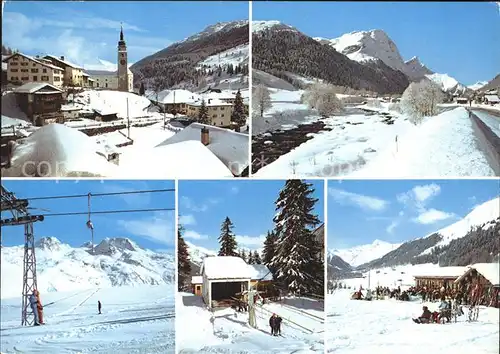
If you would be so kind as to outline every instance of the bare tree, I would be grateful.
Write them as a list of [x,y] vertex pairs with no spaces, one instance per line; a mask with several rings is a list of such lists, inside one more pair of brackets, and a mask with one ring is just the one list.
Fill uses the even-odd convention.
[[268,88],[261,84],[253,88],[252,93],[252,110],[259,112],[261,118],[263,117],[264,111],[270,109],[272,105],[270,94],[270,92]]
[[337,98],[336,93],[336,88],[332,85],[321,83],[315,83],[308,88],[301,97],[301,101],[306,104],[312,109],[316,109],[322,117],[327,117],[333,114],[333,113],[341,111],[343,109],[343,105],[341,101]]
[[404,113],[410,117],[410,121],[415,125],[420,124],[425,116],[433,116],[438,114],[438,109],[437,105],[443,102],[444,98],[444,94],[440,87],[432,81],[425,79],[419,82],[414,82],[410,84],[403,94],[401,101],[401,107]]

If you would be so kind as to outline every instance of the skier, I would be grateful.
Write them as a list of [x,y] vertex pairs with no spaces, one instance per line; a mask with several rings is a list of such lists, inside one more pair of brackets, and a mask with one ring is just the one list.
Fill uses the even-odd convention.
[[368,289],[367,292],[365,299],[365,300],[370,301],[372,300],[372,293],[370,289]]
[[33,291],[33,292],[29,298],[30,306],[32,310],[34,317],[34,326],[38,326],[40,325],[38,315],[37,302],[36,291]]
[[101,314],[101,310],[102,306],[100,301],[98,299],[98,314]]
[[269,320],[269,324],[271,328],[271,335],[275,336],[277,335],[276,318],[276,314],[273,313]]
[[278,315],[276,315],[275,322],[275,331],[276,335],[281,335],[281,326],[282,318]]
[[413,319],[414,322],[419,324],[422,323],[429,323],[433,314],[430,312],[427,306],[423,306],[423,312],[421,316],[416,319]]
[[44,324],[43,317],[43,308],[40,297],[40,294],[38,290],[35,290],[35,295],[37,299],[37,306],[38,320],[39,324]]

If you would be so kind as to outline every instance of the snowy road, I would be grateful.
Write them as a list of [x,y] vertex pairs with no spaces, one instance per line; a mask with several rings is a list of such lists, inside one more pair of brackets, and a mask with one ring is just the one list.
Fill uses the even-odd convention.
[[[118,287],[103,289],[91,289],[63,293],[59,292],[42,294],[42,301],[45,305],[44,314],[46,325],[38,327],[19,327],[21,313],[20,306],[21,300],[17,298],[2,299],[1,314],[1,341],[2,353],[109,353],[115,351],[122,353],[174,353],[175,334],[174,329],[175,318],[174,295],[174,286],[165,286]],[[102,302],[102,315],[97,314],[97,300]]]
[[[258,330],[248,326],[248,313],[235,313],[232,309],[219,310],[215,312],[215,320],[212,328],[210,321],[210,312],[204,308],[200,298],[187,294],[181,294],[179,298],[176,324],[177,342],[177,348],[181,354],[194,353],[228,353],[235,354],[266,353],[281,354],[320,353],[324,352],[323,324],[318,325],[318,321],[304,318],[310,317],[303,314],[285,310],[276,304],[265,305],[266,311],[260,308],[256,310]],[[274,337],[270,335],[269,318],[273,311],[283,316],[289,316],[295,323],[304,324],[303,320],[315,323],[318,331],[313,333],[297,326],[287,323],[285,317],[282,326],[282,336]],[[324,311],[317,311],[316,316],[321,316]]]
[[[480,310],[478,321],[470,323],[465,321],[465,316],[459,317],[457,323],[441,325],[436,324],[418,325],[412,322],[411,318],[418,317],[422,310],[422,305],[420,301],[412,302],[402,302],[395,300],[388,300],[362,301],[350,300],[351,290],[339,290],[327,297],[327,352],[347,354],[364,354],[371,351],[375,348],[377,352],[388,354],[404,353],[409,354],[434,353],[450,354],[461,353],[468,353],[495,354],[499,352],[498,338],[499,334],[499,310],[495,308],[484,308]],[[436,310],[438,303],[425,303],[431,311]]]
[[493,133],[499,137],[500,137],[500,116],[497,116],[485,110],[476,109],[472,109],[473,113],[492,130]]

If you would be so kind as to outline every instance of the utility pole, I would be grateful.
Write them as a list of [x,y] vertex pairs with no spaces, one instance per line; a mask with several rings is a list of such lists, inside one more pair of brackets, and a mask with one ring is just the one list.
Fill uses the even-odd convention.
[[127,108],[127,119],[128,133],[127,135],[130,140],[130,125],[129,108],[129,100],[127,96],[126,100]]
[[37,288],[37,280],[34,233],[33,223],[44,220],[43,215],[34,216],[29,214],[27,210],[28,206],[28,200],[24,199],[17,199],[12,192],[8,192],[2,185],[1,190],[1,211],[11,211],[13,218],[7,219],[0,220],[0,227],[11,226],[24,225],[24,234],[25,238],[24,243],[23,274],[22,307],[21,326],[33,325],[34,321],[34,314],[30,305],[29,298]]

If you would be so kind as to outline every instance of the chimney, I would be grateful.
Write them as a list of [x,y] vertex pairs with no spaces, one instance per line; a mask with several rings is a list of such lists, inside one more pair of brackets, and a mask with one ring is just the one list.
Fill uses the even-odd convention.
[[211,103],[211,99],[209,97],[208,102],[209,105]]
[[60,56],[60,60],[64,61],[65,59],[65,57],[64,56]]
[[209,136],[209,129],[205,128],[207,127],[202,127],[201,132],[201,143],[206,146],[209,145],[210,141]]

